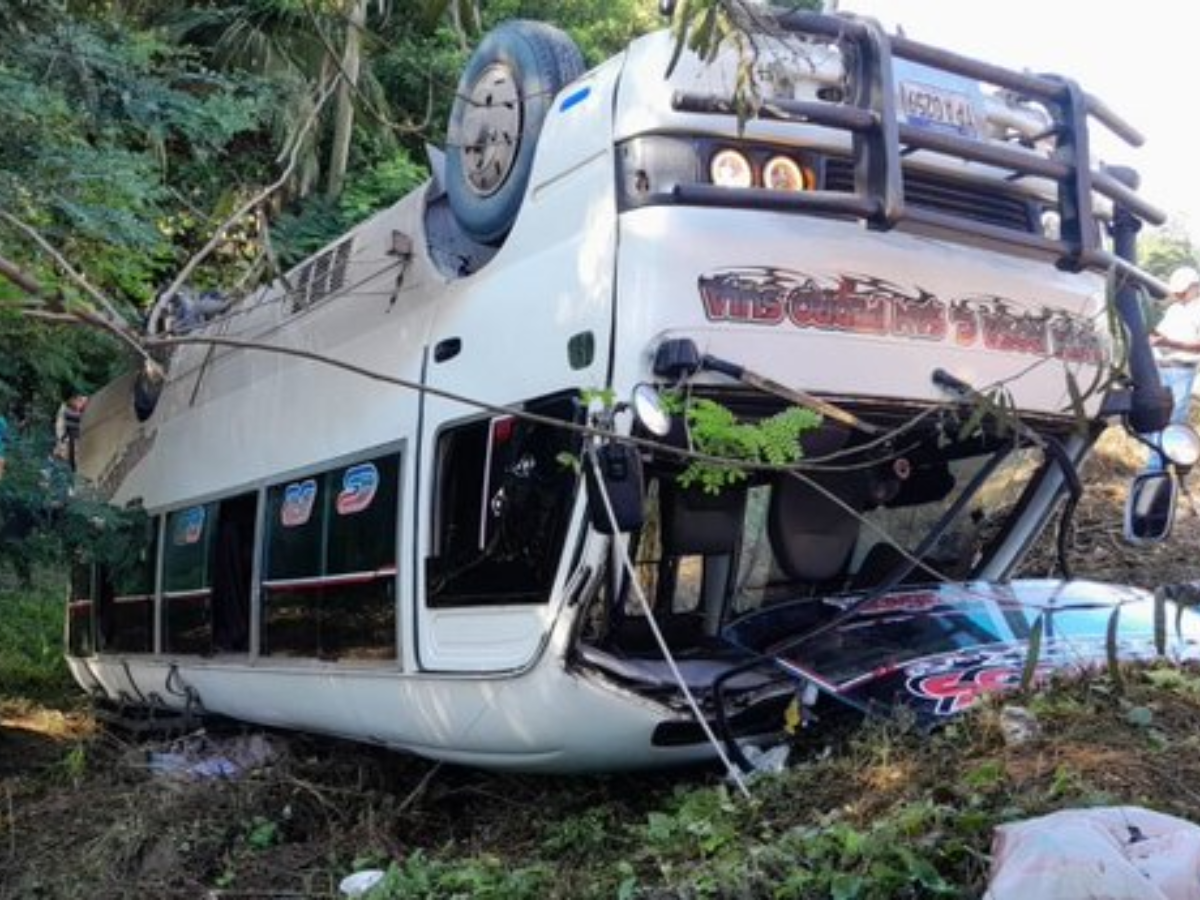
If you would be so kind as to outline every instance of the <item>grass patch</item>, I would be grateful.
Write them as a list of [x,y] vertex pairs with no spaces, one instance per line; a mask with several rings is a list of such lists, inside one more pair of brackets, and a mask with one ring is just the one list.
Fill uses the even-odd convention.
[[1002,706],[994,702],[930,737],[898,721],[800,736],[796,764],[782,774],[754,781],[752,799],[744,800],[709,771],[663,775],[557,778],[487,774],[330,740],[276,736],[281,753],[272,765],[239,781],[167,782],[150,774],[141,748],[98,733],[68,753],[62,741],[46,778],[14,783],[13,809],[18,828],[6,836],[0,814],[0,843],[15,842],[12,867],[0,873],[0,896],[34,896],[73,896],[71,885],[87,884],[92,896],[202,896],[208,893],[335,896],[338,880],[358,868],[381,868],[387,875],[371,897],[559,900],[725,898],[901,900],[905,898],[980,897],[986,885],[995,826],[1071,807],[1129,803],[1200,822],[1200,677],[1195,669],[1129,667],[1122,695],[1103,676],[1051,686],[1035,695],[1011,697],[1036,717],[1039,734],[1021,745],[1004,742]]
[[24,699],[56,704],[72,704],[78,701],[79,693],[65,664],[63,642],[65,582],[49,575],[41,575],[29,587],[0,581],[0,699]]

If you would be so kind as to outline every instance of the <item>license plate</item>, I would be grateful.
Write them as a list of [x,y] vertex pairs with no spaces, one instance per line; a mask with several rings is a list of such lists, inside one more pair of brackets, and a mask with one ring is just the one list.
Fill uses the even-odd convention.
[[918,127],[951,132],[972,138],[980,136],[979,117],[972,97],[968,94],[921,82],[911,81],[901,81],[898,87],[900,111],[909,123]]

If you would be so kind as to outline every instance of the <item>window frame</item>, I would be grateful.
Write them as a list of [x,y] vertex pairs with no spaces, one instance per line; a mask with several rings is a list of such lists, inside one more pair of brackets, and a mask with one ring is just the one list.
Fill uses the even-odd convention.
[[[260,485],[261,515],[257,543],[255,594],[255,651],[258,658],[284,662],[317,661],[348,665],[377,665],[400,666],[403,659],[400,609],[404,522],[404,477],[408,440],[403,440],[290,471],[282,476],[274,476]],[[318,638],[315,652],[272,653],[268,637],[268,592],[272,590],[320,591],[324,588],[352,587],[372,583],[391,584],[391,643],[384,658],[322,654]],[[325,573],[329,564],[330,528],[337,515],[333,507],[335,492],[328,487],[339,472],[343,479],[350,469],[368,463],[395,465],[391,475],[391,504],[392,526],[390,530],[393,561],[389,564],[352,572]],[[318,574],[271,579],[271,539],[279,527],[275,520],[282,507],[274,504],[271,493],[311,479],[319,482],[314,505],[321,504],[322,514]],[[380,472],[380,485],[384,484],[384,474]]]
[[[575,404],[573,417],[562,420],[565,425],[579,424],[587,411],[578,391],[567,389],[521,402],[518,414],[483,413],[442,423],[432,437],[432,487],[429,510],[425,517],[429,527],[428,548],[423,559],[424,590],[418,605],[427,610],[465,609],[487,609],[505,607],[534,607],[547,605],[551,600],[566,558],[571,527],[578,505],[583,479],[565,466],[561,474],[552,469],[550,478],[562,474],[564,488],[558,492],[556,529],[544,585],[538,586],[536,598],[522,595],[529,592],[497,591],[484,598],[472,593],[443,595],[434,591],[435,571],[446,554],[447,531],[452,527],[446,520],[455,511],[447,507],[447,483],[462,480],[447,468],[453,450],[446,442],[457,433],[462,435],[469,429],[483,429],[484,443],[478,469],[478,519],[461,527],[462,534],[477,542],[485,540],[489,532],[481,511],[488,505],[486,494],[495,479],[494,430],[498,422],[512,419],[519,428],[523,421],[519,411],[551,416],[554,405]],[[569,445],[558,449],[549,461],[552,466],[558,466],[557,458],[563,452],[574,452],[577,456],[582,450],[582,435],[562,430],[569,435]],[[458,488],[472,493],[476,476],[472,475],[472,484]],[[532,423],[534,427],[549,428],[553,426]]]

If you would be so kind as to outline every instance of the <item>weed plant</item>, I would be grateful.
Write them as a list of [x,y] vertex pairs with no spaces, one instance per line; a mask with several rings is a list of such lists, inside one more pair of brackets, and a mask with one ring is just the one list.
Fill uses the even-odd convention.
[[54,705],[72,704],[79,694],[64,663],[63,649],[64,607],[67,588],[63,578],[49,572],[36,574],[29,585],[22,585],[19,581],[0,574],[0,700],[24,699]]

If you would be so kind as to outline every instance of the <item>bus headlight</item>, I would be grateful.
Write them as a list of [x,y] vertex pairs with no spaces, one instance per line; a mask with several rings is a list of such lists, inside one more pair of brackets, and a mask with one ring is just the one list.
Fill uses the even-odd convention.
[[1200,437],[1190,426],[1179,424],[1170,424],[1159,435],[1158,444],[1162,454],[1175,465],[1190,468],[1200,461]]
[[769,160],[765,167],[763,176],[764,186],[769,189],[783,191],[802,191],[810,189],[812,185],[812,178],[792,159],[785,156],[775,156]]
[[709,169],[712,182],[717,186],[733,188],[747,188],[752,186],[753,180],[753,169],[748,159],[741,152],[731,149],[724,149],[715,154],[711,160]]
[[1056,241],[1061,239],[1061,216],[1057,210],[1047,210],[1041,212],[1041,225],[1043,236],[1049,240]]

